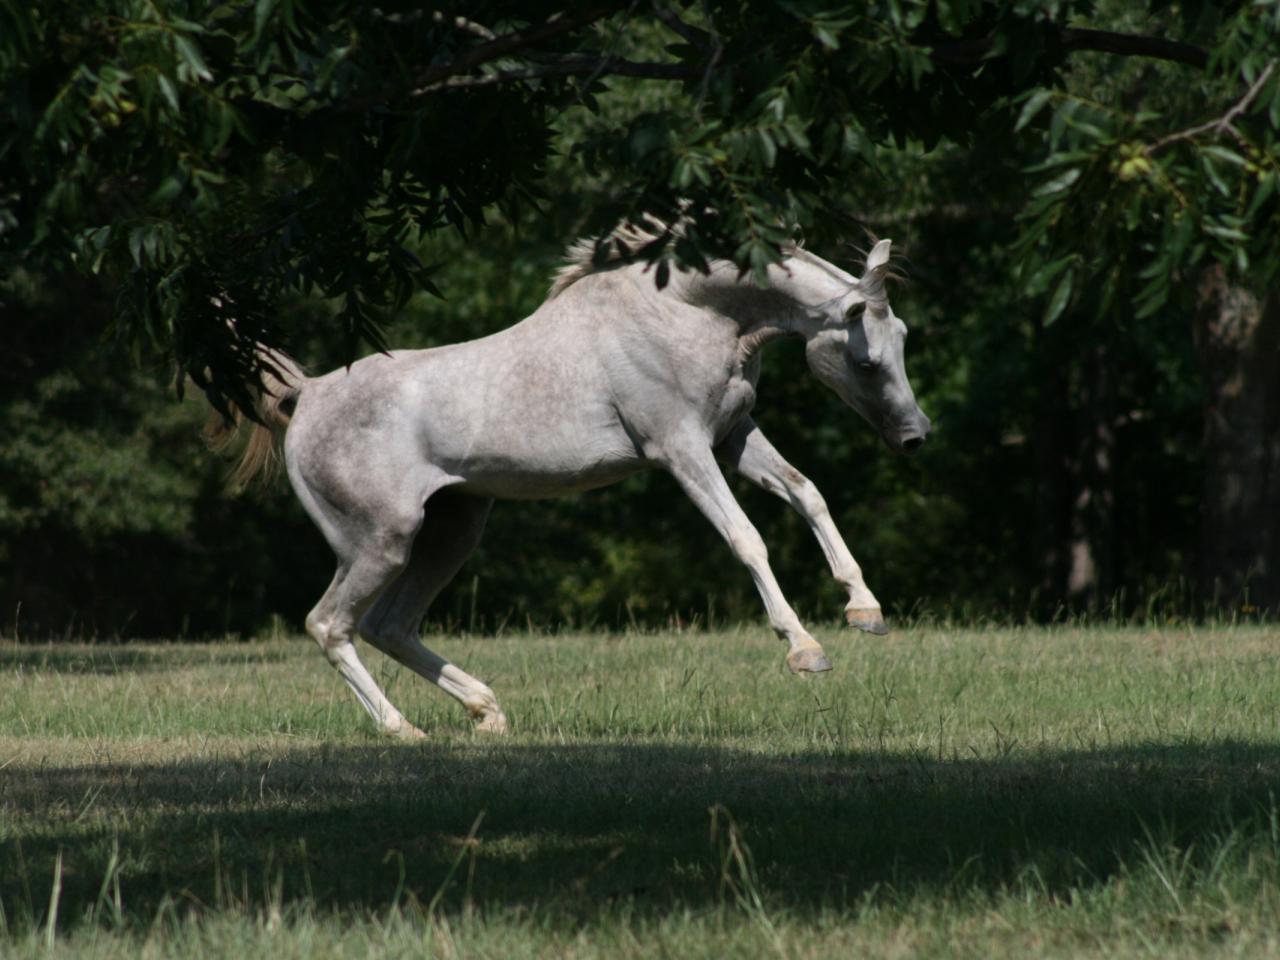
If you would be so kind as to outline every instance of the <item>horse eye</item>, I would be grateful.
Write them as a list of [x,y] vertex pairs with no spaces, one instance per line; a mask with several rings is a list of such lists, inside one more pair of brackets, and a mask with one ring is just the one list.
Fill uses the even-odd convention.
[[869,360],[862,360],[864,361],[859,361],[857,365],[859,369],[866,372],[870,372],[874,370],[876,365]]
[[865,310],[866,305],[865,300],[854,304],[850,306],[845,315],[846,318],[851,320],[861,315]]

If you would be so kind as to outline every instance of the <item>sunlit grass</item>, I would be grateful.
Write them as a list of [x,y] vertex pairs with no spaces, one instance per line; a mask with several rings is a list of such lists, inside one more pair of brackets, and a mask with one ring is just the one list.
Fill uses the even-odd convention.
[[308,639],[198,645],[0,646],[0,953],[97,955],[450,955],[522,956],[989,955],[1000,951],[1060,955],[1269,955],[1280,949],[1280,679],[1274,666],[1280,631],[1262,627],[1109,629],[1082,627],[970,630],[910,626],[884,638],[834,632],[820,636],[837,667],[832,674],[801,680],[785,672],[782,647],[764,629],[636,635],[431,637],[428,644],[492,684],[514,726],[500,741],[472,734],[460,708],[433,688],[371,651],[365,658],[402,710],[432,735],[422,746],[383,741]]

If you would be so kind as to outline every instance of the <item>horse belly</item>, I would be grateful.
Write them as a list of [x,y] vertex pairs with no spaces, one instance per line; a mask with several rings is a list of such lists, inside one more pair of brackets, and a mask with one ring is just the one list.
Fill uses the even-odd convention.
[[[474,493],[505,499],[535,499],[570,494],[612,484],[644,468],[646,462],[624,432],[576,419],[518,430],[500,428],[472,438],[464,447],[453,449],[442,458],[447,469],[462,479],[463,486]],[[437,445],[436,454],[444,453]]]
[[572,472],[536,470],[526,465],[506,469],[469,471],[470,475],[460,484],[460,489],[469,493],[501,499],[545,499],[574,494],[614,484],[646,468],[646,463],[640,459],[630,462],[593,465]]

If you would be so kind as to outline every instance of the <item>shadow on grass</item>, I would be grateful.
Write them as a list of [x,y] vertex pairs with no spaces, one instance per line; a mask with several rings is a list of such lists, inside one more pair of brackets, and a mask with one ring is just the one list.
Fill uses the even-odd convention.
[[[757,883],[769,903],[799,912],[851,905],[875,889],[883,896],[994,891],[1029,879],[1048,896],[1105,882],[1158,842],[1209,849],[1232,829],[1262,839],[1280,787],[1280,748],[1221,742],[1025,755],[990,761],[875,753],[802,753],[778,757],[728,749],[636,744],[565,746],[463,742],[412,746],[322,747],[246,759],[192,763],[8,770],[0,774],[0,814],[10,823],[0,847],[0,897],[8,916],[45,911],[59,850],[62,856],[61,918],[74,924],[98,898],[117,843],[125,909],[149,917],[165,897],[199,906],[231,902],[262,907],[276,883],[282,905],[314,903],[341,911],[385,908],[403,895],[429,902],[457,860],[463,864],[445,890],[445,908],[536,906],[542,914],[578,923],[625,899],[639,912],[713,908],[722,894],[720,849],[711,834],[710,807],[721,805],[733,814],[754,860]],[[467,843],[468,830],[483,810],[477,842]]]
[[287,651],[240,648],[229,644],[227,648],[211,651],[203,647],[184,648],[180,643],[166,648],[140,649],[122,644],[66,645],[43,644],[35,645],[0,644],[0,671],[20,669],[49,673],[104,676],[151,671],[169,671],[197,666],[273,662],[282,662],[291,656]]

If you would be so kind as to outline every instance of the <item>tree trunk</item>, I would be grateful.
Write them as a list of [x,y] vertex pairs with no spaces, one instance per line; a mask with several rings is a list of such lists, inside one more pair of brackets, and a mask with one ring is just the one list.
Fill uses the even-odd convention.
[[1036,420],[1037,460],[1036,535],[1042,612],[1051,615],[1061,610],[1096,609],[1108,600],[1114,585],[1114,464],[1113,399],[1107,346],[1100,342],[1083,342],[1066,326],[1038,330],[1038,406]]
[[1222,266],[1214,266],[1202,275],[1193,331],[1205,388],[1204,419],[1205,476],[1201,515],[1199,577],[1204,596],[1218,606],[1245,612],[1280,612],[1280,297],[1270,293],[1263,301],[1251,291],[1230,283]]
[[1113,469],[1115,441],[1107,349],[1099,342],[1089,349],[1083,364],[1077,419],[1079,451],[1076,462],[1076,484],[1072,506],[1070,560],[1066,581],[1066,595],[1072,606],[1097,609],[1110,599],[1114,581],[1114,484]]
[[1039,616],[1054,617],[1066,600],[1066,585],[1072,562],[1071,524],[1074,487],[1073,435],[1069,397],[1069,370],[1061,359],[1064,353],[1052,331],[1041,328],[1037,330],[1037,382],[1039,386],[1034,429],[1036,484],[1034,540],[1039,570]]

